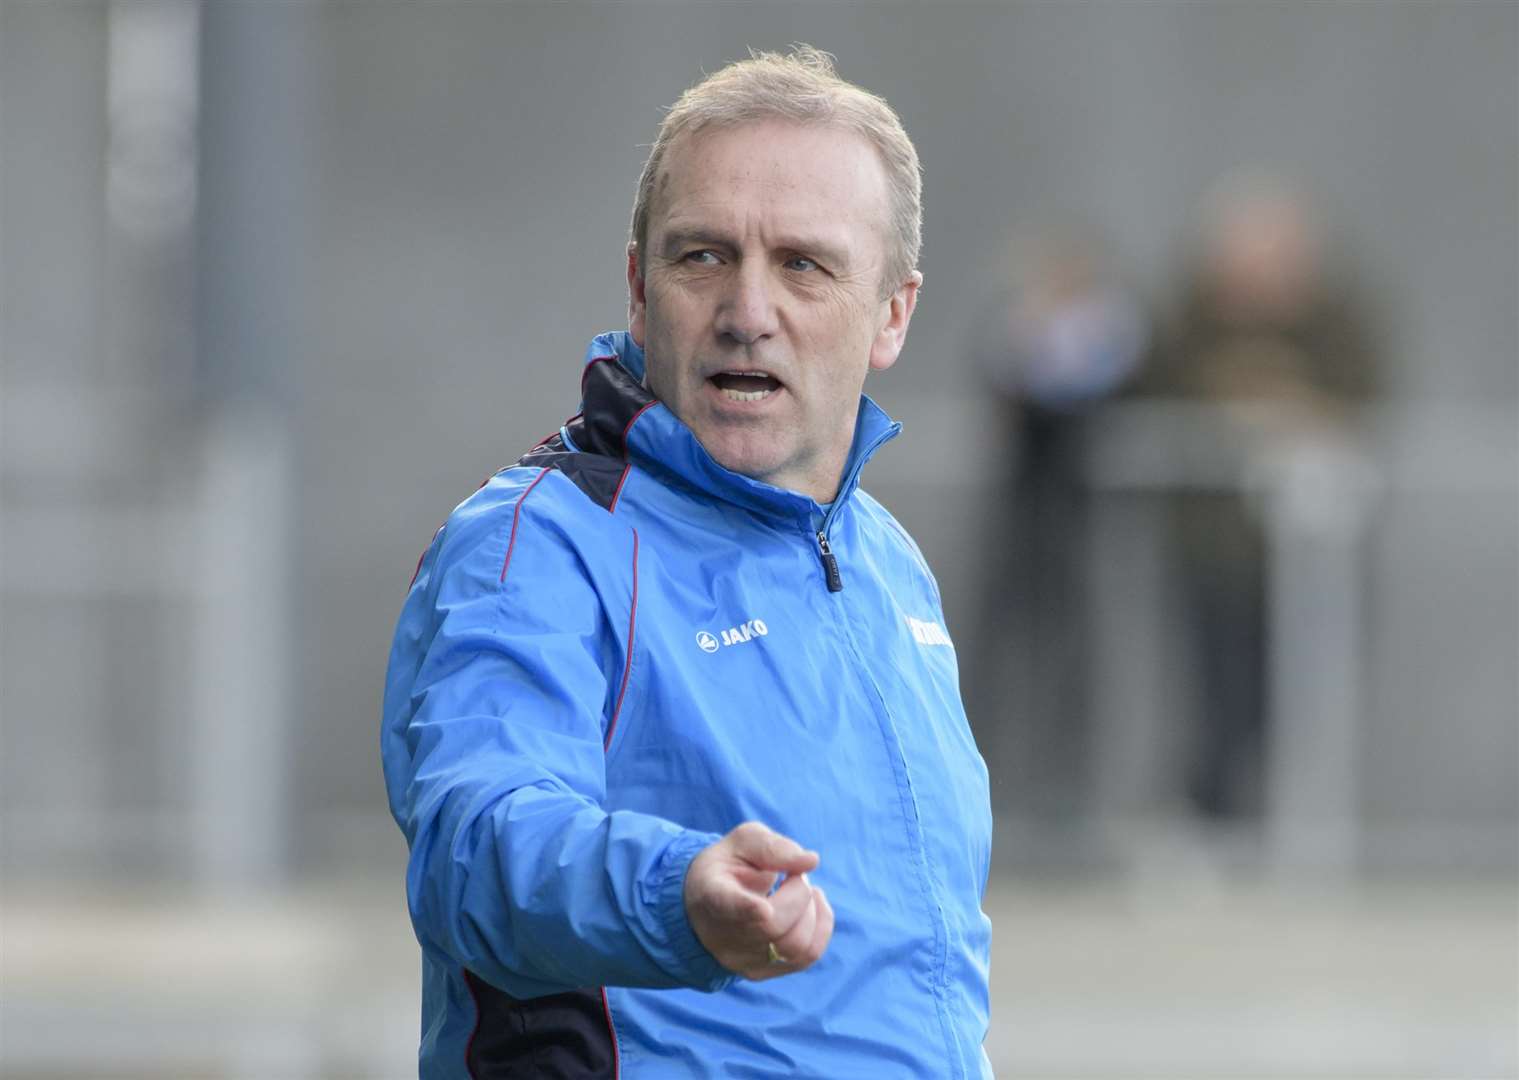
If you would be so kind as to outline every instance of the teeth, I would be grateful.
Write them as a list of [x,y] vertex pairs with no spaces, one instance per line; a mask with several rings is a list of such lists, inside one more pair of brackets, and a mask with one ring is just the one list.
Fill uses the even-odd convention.
[[761,400],[769,396],[773,391],[767,389],[747,392],[722,387],[721,391],[724,396],[731,400],[739,402],[748,402]]

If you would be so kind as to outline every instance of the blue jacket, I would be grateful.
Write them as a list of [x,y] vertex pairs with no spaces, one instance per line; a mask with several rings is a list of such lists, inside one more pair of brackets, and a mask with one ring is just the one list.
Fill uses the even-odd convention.
[[[620,332],[593,341],[583,379],[583,413],[457,507],[423,556],[397,627],[385,690],[382,756],[392,811],[410,846],[406,896],[424,957],[421,1075],[430,1077],[549,1075],[672,1079],[685,1076],[989,1077],[981,1044],[987,1028],[990,925],[981,908],[992,838],[986,773],[960,706],[955,652],[944,629],[937,587],[913,541],[857,484],[864,461],[901,428],[864,397],[842,488],[831,507],[725,470],[641,383],[643,356]],[[815,874],[836,912],[836,931],[824,956],[807,971],[756,984],[725,972],[694,936],[683,909],[683,876],[694,854],[746,819],[760,821],[822,854]]]

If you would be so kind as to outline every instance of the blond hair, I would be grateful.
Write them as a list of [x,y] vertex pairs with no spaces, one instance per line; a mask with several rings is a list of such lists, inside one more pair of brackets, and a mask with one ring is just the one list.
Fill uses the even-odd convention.
[[756,120],[781,119],[804,124],[834,125],[865,137],[877,151],[887,178],[890,218],[883,286],[891,292],[915,270],[921,246],[921,171],[918,156],[896,113],[882,98],[838,77],[832,56],[807,44],[796,44],[786,53],[752,51],[749,59],[727,65],[686,90],[666,114],[640,177],[631,223],[632,239],[641,255],[646,246],[651,202],[670,146],[679,135],[712,126],[730,126]]

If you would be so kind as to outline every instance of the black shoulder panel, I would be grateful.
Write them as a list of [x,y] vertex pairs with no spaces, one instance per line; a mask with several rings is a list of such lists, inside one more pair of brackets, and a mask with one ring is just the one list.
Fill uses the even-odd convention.
[[627,468],[626,434],[631,425],[656,399],[620,365],[610,358],[589,363],[582,378],[583,412],[566,423],[570,445],[561,434],[554,435],[523,456],[516,465],[559,470],[599,506],[612,511]]
[[592,988],[530,999],[515,999],[466,970],[464,974],[477,1006],[478,1022],[466,1052],[466,1067],[471,1080],[614,1080],[617,1071],[616,1056],[609,1020],[600,991]]
[[571,436],[578,448],[589,452],[619,458],[627,456],[625,438],[628,427],[637,415],[656,400],[649,392],[615,361],[609,359],[590,363],[582,376],[583,413],[569,424]]
[[608,457],[597,453],[572,451],[567,448],[562,437],[557,434],[522,457],[517,464],[531,467],[555,469],[567,477],[585,494],[604,509],[611,510],[625,470],[625,463],[619,458]]

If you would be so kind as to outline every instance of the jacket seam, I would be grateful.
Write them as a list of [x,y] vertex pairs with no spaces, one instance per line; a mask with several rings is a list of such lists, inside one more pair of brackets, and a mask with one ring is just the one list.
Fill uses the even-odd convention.
[[942,599],[937,581],[921,552],[915,543],[898,522],[888,514],[884,516],[885,522],[902,540],[908,551],[909,556],[916,564],[926,580],[932,588],[936,599],[942,608]]
[[427,545],[419,555],[411,578],[407,587],[409,591],[415,585],[427,555],[431,549],[446,526],[440,524]]
[[616,487],[613,497],[608,508],[609,513],[615,514],[620,499],[625,485],[632,469],[631,462],[625,465]]
[[929,979],[935,1009],[946,1050],[955,1061],[955,1076],[964,1076],[963,1062],[958,1059],[959,1042],[946,1011],[945,995],[948,987],[947,962],[950,947],[948,922],[934,877],[932,862],[923,837],[923,823],[902,747],[887,700],[864,660],[845,612],[840,611],[835,614],[854,662],[851,666],[877,706],[879,720],[887,750],[919,878],[918,885],[926,905],[936,920],[933,937],[933,951]]
[[627,459],[629,455],[628,446],[628,437],[632,427],[647,411],[660,403],[658,399],[654,399],[641,406],[628,421],[624,428],[621,440],[623,458]]
[[607,362],[618,363],[618,356],[615,354],[590,358],[583,366],[580,382],[582,396],[584,396],[584,391],[586,380],[593,368],[598,364]]
[[523,504],[534,489],[543,479],[551,469],[544,467],[518,498],[513,511],[512,524],[508,543],[498,583],[504,583],[513,553]]
[[630,680],[633,665],[638,597],[638,570],[639,536],[635,527],[633,536],[631,599],[624,670],[618,695],[604,741],[604,755],[609,751],[617,729],[618,721]]
[[[624,667],[616,699],[603,741],[604,754],[609,753],[629,686],[634,660],[638,591],[638,571],[639,537],[637,529],[630,526],[633,536],[631,597]],[[499,582],[504,583],[514,551],[523,505],[531,493],[549,472],[560,471],[553,464],[544,467],[517,499],[513,512],[512,524]],[[609,511],[615,510],[616,502],[632,466],[625,467]]]
[[600,990],[604,1013],[608,1028],[612,1053],[612,1080],[619,1080],[621,1073],[621,1057],[619,1045],[619,1040],[609,1000],[608,989],[605,985]]
[[477,1080],[472,1060],[473,1045],[478,1034],[483,1020],[483,1011],[480,1006],[478,995],[471,979],[468,969],[461,967],[461,977],[468,991],[476,1012],[476,1018],[464,1049],[464,1062],[466,1075],[471,1080]]

